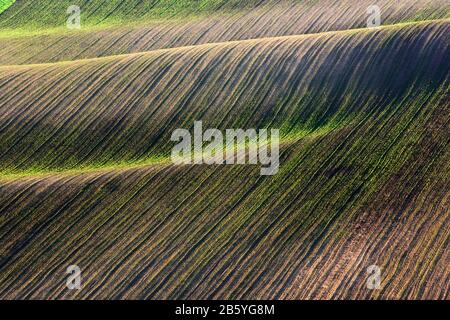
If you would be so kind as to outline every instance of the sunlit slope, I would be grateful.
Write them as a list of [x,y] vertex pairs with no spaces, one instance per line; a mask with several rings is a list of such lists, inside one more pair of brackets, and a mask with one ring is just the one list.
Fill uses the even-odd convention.
[[0,107],[0,170],[1,174],[102,166],[148,160],[169,156],[171,147],[170,135],[177,128],[191,129],[195,120],[204,120],[204,127],[225,128],[261,128],[270,126],[280,128],[283,136],[296,136],[338,127],[373,114],[393,112],[400,103],[415,102],[414,93],[423,91],[433,96],[448,74],[449,50],[447,43],[449,22],[439,22],[361,31],[236,42],[157,51],[149,53],[56,64],[0,68],[0,88],[2,95]]
[[[16,28],[28,30],[33,29],[43,30],[51,28],[57,28],[65,25],[67,18],[66,9],[71,6],[79,6],[86,26],[121,24],[128,22],[147,21],[157,19],[169,19],[200,16],[221,12],[230,12],[256,8],[267,4],[271,5],[283,2],[279,0],[200,0],[150,0],[146,1],[136,0],[111,0],[107,1],[95,0],[16,0],[15,6],[3,15],[0,26],[4,28]],[[297,1],[289,1],[293,3]]]
[[[132,0],[111,0],[107,1],[93,0],[61,0],[57,1],[47,0],[16,0],[14,5],[6,12],[2,16],[0,27],[28,30],[44,30],[54,28],[64,27],[67,19],[67,7],[75,5],[81,8],[82,19],[86,27],[102,25],[108,26],[127,23],[134,24],[138,22],[143,23],[156,20],[181,20],[187,18],[205,17],[218,14],[223,15],[242,15],[258,9],[264,10],[266,15],[272,9],[283,9],[285,13],[291,11],[292,16],[303,11],[308,11],[312,23],[315,19],[321,21],[325,17],[319,17],[319,13],[327,13],[329,18],[335,14],[335,19],[331,18],[331,25],[336,24],[341,19],[345,25],[344,15],[356,16],[356,9],[341,14],[336,8],[349,10],[352,5],[364,9],[360,14],[365,23],[367,15],[366,9],[373,3],[366,1],[344,0],[245,0],[152,0],[148,1]],[[440,0],[408,0],[404,1],[382,0],[377,3],[385,15],[387,22],[392,23],[395,17],[402,19],[409,17],[413,19],[437,19],[448,10],[448,3]],[[6,8],[14,1],[4,0]],[[312,13],[317,13],[316,17],[312,17]],[[289,16],[285,16],[286,21],[289,21]],[[261,23],[267,22],[262,19]],[[304,17],[298,15],[299,19]]]
[[0,0],[0,13],[4,12],[7,9],[16,1],[14,0]]
[[[42,1],[19,1],[0,16],[0,64],[23,64],[60,61],[146,51],[162,48],[168,48],[225,41],[321,32],[366,27],[368,17],[367,8],[374,4],[369,0],[352,0],[340,1],[332,0],[310,1],[281,0],[267,1],[201,1],[200,5],[192,5],[192,1],[155,1],[119,0],[103,2],[99,1]],[[381,9],[383,25],[387,25],[402,22],[449,18],[450,4],[444,0],[381,0],[376,3]],[[81,31],[66,29],[67,12],[68,5],[80,4],[82,15],[81,21],[82,25]]]
[[[280,173],[271,177],[261,177],[256,166],[191,166],[153,165],[147,168],[72,175],[54,175],[47,178],[31,177],[0,183],[0,298],[139,298],[160,299],[171,298],[225,299],[376,298],[396,298],[447,299],[450,286],[448,271],[450,222],[448,212],[450,197],[448,167],[450,154],[448,100],[448,79],[439,90],[417,89],[409,93],[410,98],[391,99],[393,107],[389,111],[368,115],[363,119],[321,135],[306,137],[282,149]],[[67,291],[65,284],[67,265],[78,264],[83,271],[83,290]],[[374,264],[382,268],[382,290],[367,290],[367,267]]]

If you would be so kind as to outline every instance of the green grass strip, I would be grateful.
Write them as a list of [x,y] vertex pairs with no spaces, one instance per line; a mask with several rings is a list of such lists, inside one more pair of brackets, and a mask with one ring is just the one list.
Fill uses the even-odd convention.
[[0,14],[10,7],[15,1],[16,0],[0,0]]

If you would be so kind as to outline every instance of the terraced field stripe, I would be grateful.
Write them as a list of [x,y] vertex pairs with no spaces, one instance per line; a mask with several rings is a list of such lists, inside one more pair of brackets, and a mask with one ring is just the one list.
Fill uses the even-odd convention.
[[[0,67],[0,298],[7,299],[371,299],[448,299],[450,284],[448,273],[450,219],[448,214],[450,141],[448,104],[450,93],[450,53],[448,45],[449,20],[402,24],[373,30],[357,30],[207,44],[103,58],[43,64]],[[282,128],[280,172],[275,176],[260,177],[259,166],[193,165],[176,166],[170,162],[170,133],[177,128],[191,128],[195,120],[203,120],[205,128]],[[275,16],[263,6],[240,14],[224,17],[214,21],[231,27],[217,36],[241,37],[236,21],[249,21],[267,32],[272,17],[289,17],[295,26],[296,4],[274,1]],[[89,3],[88,15],[105,24],[140,8],[138,1],[127,7],[116,1],[101,9],[98,1]],[[78,264],[83,271],[83,291],[70,291],[65,287],[67,265]],[[408,9],[397,10],[393,2],[385,2],[393,5],[392,17],[414,20],[426,2],[402,2]],[[382,268],[382,289],[373,291],[366,288],[367,267],[374,264]],[[66,38],[53,33],[49,53],[56,61],[70,51],[60,45]],[[126,25],[123,33],[116,33],[102,52],[111,52],[133,34]],[[328,29],[321,19],[311,15],[304,26]],[[208,33],[192,33],[192,42],[207,40]],[[427,14],[440,15],[447,13],[432,6]],[[171,21],[170,30],[181,28],[183,24]],[[52,12],[54,3],[46,2],[46,12]],[[138,24],[139,39],[147,33]],[[279,29],[281,33],[289,32],[289,23]],[[17,45],[23,40],[21,35],[13,41]],[[155,34],[165,35],[162,27]],[[35,59],[29,54],[24,61]]]
[[[141,23],[136,25],[135,19],[147,11],[142,7],[129,16],[127,4],[116,9],[118,16],[111,15],[105,20],[109,5],[117,4],[118,1],[107,1],[108,5],[97,13],[96,8],[103,8],[98,1],[89,1],[82,6],[82,11],[93,18],[83,18],[83,28],[79,31],[68,30],[66,26],[66,16],[64,3],[45,0],[46,4],[37,10],[33,7],[43,1],[28,1],[26,7],[21,10],[19,5],[15,6],[18,15],[24,15],[23,22],[18,18],[1,17],[0,23],[0,64],[4,65],[63,61],[146,51],[192,45],[278,36],[307,34],[367,27],[367,8],[374,4],[368,0],[358,0],[338,1],[332,0],[310,1],[261,1],[262,5],[249,4],[248,9],[223,13],[219,7],[218,12],[195,18],[156,20],[150,16]],[[446,0],[409,0],[405,1],[383,0],[376,3],[382,11],[383,25],[395,24],[405,22],[443,19],[450,18],[450,6]],[[42,28],[58,25],[57,29],[38,31],[35,26],[30,30],[19,31],[21,27],[27,28],[27,21],[42,21]],[[104,26],[91,28],[89,24],[104,20]],[[130,1],[139,6],[145,2]],[[55,13],[56,8],[60,14]],[[39,17],[34,16],[39,12]]]

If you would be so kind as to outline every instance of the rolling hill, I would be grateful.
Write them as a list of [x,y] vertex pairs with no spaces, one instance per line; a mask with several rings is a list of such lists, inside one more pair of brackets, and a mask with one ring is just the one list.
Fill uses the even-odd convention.
[[[367,1],[200,1],[120,1],[80,1],[85,27],[78,31],[64,29],[66,2],[17,0],[0,15],[0,297],[6,299],[350,299],[447,299],[450,287],[449,258],[450,115],[448,107],[450,83],[449,4],[445,1],[380,1],[385,23],[381,28],[365,29]],[[259,167],[243,165],[172,165],[170,134],[177,128],[191,129],[198,119],[210,128],[279,128],[281,132],[281,171],[273,176],[259,176]],[[83,291],[68,291],[65,285],[67,265],[77,264],[83,269]],[[366,289],[367,267],[378,264],[382,271],[382,289]]]
[[[3,13],[0,23],[0,64],[6,65],[54,62],[147,51],[158,49],[257,38],[305,34],[360,28],[365,28],[367,23],[367,8],[374,4],[369,0],[323,0],[319,1],[281,0],[257,1],[225,0],[204,0],[200,2],[191,0],[177,1],[157,1],[117,0],[104,2],[94,1],[66,0],[62,1],[42,0],[27,1],[19,0],[10,9]],[[427,20],[449,19],[450,5],[447,0],[409,0],[403,1],[381,0],[376,3],[381,9],[384,25]],[[80,4],[82,30],[70,30],[66,28],[67,8],[74,4]]]

